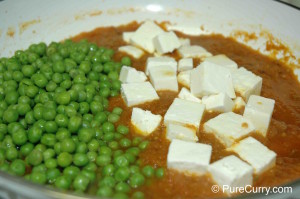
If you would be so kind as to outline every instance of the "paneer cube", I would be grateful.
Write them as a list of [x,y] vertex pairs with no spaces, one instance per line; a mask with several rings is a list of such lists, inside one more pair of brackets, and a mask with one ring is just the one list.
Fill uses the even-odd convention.
[[173,68],[174,72],[177,72],[177,63],[175,59],[171,57],[161,56],[163,57],[150,57],[147,59],[145,72],[147,76],[148,74],[149,76],[149,71],[151,68],[158,67],[163,67],[168,66]]
[[172,31],[170,32],[165,32],[161,33],[155,37],[154,38],[153,40],[154,46],[156,50],[159,54],[171,53],[172,52],[176,49],[180,47],[180,42],[176,34]]
[[252,95],[260,95],[262,86],[262,78],[249,71],[243,67],[240,67],[239,69],[232,72],[232,77],[234,88],[234,90],[242,96],[245,100],[247,102],[251,94]]
[[273,112],[275,104],[275,100],[254,95],[251,95],[245,108],[244,115],[244,117],[250,120],[254,125],[257,131],[263,135],[264,136],[266,136],[269,126]]
[[234,103],[234,110],[239,110],[244,109],[244,108],[246,104],[242,97],[238,97],[233,101]]
[[178,81],[181,85],[186,87],[189,88],[190,88],[190,78],[191,74],[190,76],[192,70],[186,70],[188,71],[183,71],[179,73],[177,77]]
[[135,32],[123,32],[122,37],[124,42],[125,40],[126,43],[130,43],[130,40],[132,36],[134,33]]
[[208,96],[210,95],[217,94],[222,92],[227,94],[230,98],[234,98],[236,97],[233,85],[232,78],[230,70],[224,67],[204,61],[196,68],[192,70],[191,75],[191,93],[198,97]]
[[240,115],[236,114],[232,112],[229,112],[218,115],[217,117],[211,119],[204,124],[204,132],[214,134],[217,139],[227,147],[229,147],[235,142],[242,139],[248,135],[252,132],[255,131],[255,128],[251,121],[247,119]]
[[206,96],[202,98],[202,103],[205,104],[206,108],[207,111],[222,112],[231,112],[233,108],[234,104],[232,100],[227,94],[223,93],[220,93],[216,95],[211,95],[207,97]]
[[205,105],[195,102],[184,100],[177,98],[175,98],[175,99],[167,111],[164,117],[164,123],[166,126],[170,123],[176,124],[180,124],[184,126],[186,125],[192,127],[193,127],[198,131],[205,107]]
[[184,126],[176,124],[171,124],[171,123],[167,125],[167,131],[166,135],[167,139],[171,141],[171,140],[176,139],[185,141],[196,142],[198,141],[198,138],[196,134],[196,130],[193,128],[189,128],[188,126]]
[[144,82],[148,79],[147,78],[144,72],[141,71],[137,71],[135,68],[126,66],[122,66],[119,77],[119,80],[123,83],[131,83]]
[[187,57],[194,58],[200,58],[209,57],[213,55],[210,53],[204,48],[200,46],[196,45],[182,45],[178,50],[179,55],[184,58],[189,58]]
[[255,174],[258,175],[264,172],[274,166],[275,166],[276,158],[276,153],[270,150],[260,142],[255,139],[252,137],[248,137],[233,145],[229,148],[226,150],[232,151],[238,154],[240,158],[247,162],[248,163],[253,167],[254,171]]
[[233,71],[237,69],[238,69],[238,67],[237,63],[227,57],[226,55],[220,54],[221,55],[217,55],[205,58],[204,61],[210,62],[214,64],[218,64],[217,65],[225,67]]
[[196,102],[201,103],[201,100],[193,95],[194,94],[191,94],[189,90],[183,87],[178,95],[178,98],[185,100]]
[[198,143],[188,142],[175,139],[173,139],[169,147],[169,149],[167,159],[167,166],[169,169],[173,169],[186,174],[192,174],[201,175],[206,173],[208,165],[209,165],[211,156],[212,148],[210,145]]
[[193,59],[191,58],[183,58],[179,60],[178,65],[178,70],[179,72],[193,69]]
[[131,122],[134,127],[135,127],[136,131],[136,133],[146,136],[150,134],[159,126],[162,119],[162,116],[153,114],[149,111],[138,108],[133,108],[131,118]]
[[166,90],[178,92],[178,84],[176,74],[176,72],[174,72],[173,68],[169,66],[164,66],[162,67],[154,67],[150,69],[149,70],[149,74],[150,80],[156,91]]
[[190,45],[190,39],[186,38],[179,38],[180,46],[189,45]]
[[125,102],[128,107],[136,105],[145,103],[146,102],[150,102],[154,100],[158,100],[160,98],[159,97],[150,82],[141,82],[137,83],[121,84],[121,95]]
[[253,171],[252,167],[237,157],[233,155],[232,155],[225,157],[211,164],[208,168],[208,170],[211,175],[213,179],[219,186],[223,191],[225,193],[230,194],[229,188],[234,188],[245,187],[248,185],[252,185],[253,181]]
[[128,45],[127,46],[123,46],[119,47],[118,51],[119,50],[121,52],[123,52],[135,58],[136,59],[140,58],[144,53],[145,52],[140,49],[134,46]]
[[152,21],[146,21],[137,29],[131,37],[130,39],[130,43],[131,43],[142,48],[148,52],[151,53],[153,53],[155,49],[154,46],[153,42],[153,38],[160,34],[164,32],[159,26]]

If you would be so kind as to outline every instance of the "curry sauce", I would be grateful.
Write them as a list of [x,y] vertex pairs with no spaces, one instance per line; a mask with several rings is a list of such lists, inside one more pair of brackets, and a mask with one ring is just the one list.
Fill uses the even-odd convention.
[[[234,61],[240,66],[242,66],[263,78],[263,83],[261,96],[274,99],[276,102],[269,130],[266,138],[262,137],[257,134],[251,134],[270,149],[277,153],[276,166],[262,174],[258,176],[254,176],[253,186],[273,186],[287,183],[300,178],[300,85],[293,73],[292,69],[278,61],[263,55],[238,42],[231,38],[226,38],[221,35],[212,35],[188,36],[177,32],[178,36],[191,39],[191,44],[202,46],[214,55],[219,54],[224,54]],[[166,170],[166,174],[163,179],[153,179],[151,182],[140,188],[145,194],[147,198],[208,198],[225,197],[220,193],[212,193],[211,186],[215,184],[208,174],[200,177],[194,176],[187,176],[171,170]],[[117,51],[118,47],[126,44],[122,39],[122,33],[125,31],[133,31],[137,29],[139,24],[134,22],[127,25],[116,27],[108,27],[100,28],[88,33],[83,33],[73,38],[74,41],[85,39],[98,45],[113,48],[116,52],[114,59],[119,61],[124,54]],[[166,168],[166,163],[168,148],[170,143],[165,137],[165,128],[162,123],[147,139],[150,141],[150,145],[140,156],[143,163],[158,167],[162,166]],[[160,100],[159,100],[137,106],[156,114],[164,115],[178,93],[166,91],[159,91]],[[211,163],[233,153],[225,151],[225,148],[213,135],[204,133],[201,127],[198,134],[200,142],[212,145],[213,150],[212,154]],[[135,136],[133,127],[130,124],[130,120],[132,108],[127,108],[121,96],[110,98],[110,110],[116,106],[121,107],[124,111],[119,122],[120,123],[130,126],[131,136]],[[138,70],[144,71],[147,58],[153,55],[147,54],[137,60],[132,58],[132,65]],[[218,115],[213,113],[205,113],[200,126],[202,126],[204,122]],[[172,55],[177,61],[179,58],[174,52]],[[194,61],[196,67],[199,64]]]

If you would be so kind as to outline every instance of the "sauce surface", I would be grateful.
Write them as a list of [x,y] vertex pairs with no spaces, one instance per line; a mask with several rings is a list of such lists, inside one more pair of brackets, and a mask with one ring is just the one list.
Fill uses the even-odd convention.
[[[242,66],[263,78],[263,83],[261,96],[274,99],[276,102],[269,130],[266,138],[262,137],[257,134],[251,135],[264,144],[270,149],[277,153],[276,166],[261,175],[254,177],[253,186],[274,186],[290,182],[300,178],[300,85],[297,80],[291,69],[278,61],[264,56],[244,45],[237,42],[231,38],[226,38],[221,35],[217,35],[187,36],[177,32],[177,36],[189,38],[192,45],[201,45],[214,55],[220,54],[224,54],[234,61],[240,66]],[[159,180],[154,180],[150,183],[140,188],[145,194],[146,198],[210,198],[225,197],[220,192],[216,194],[211,191],[211,186],[215,184],[208,174],[200,177],[192,176],[186,176],[175,171],[167,170],[164,178]],[[116,27],[108,27],[100,28],[88,33],[83,33],[73,38],[74,41],[85,39],[98,45],[113,48],[116,52],[114,59],[119,60],[124,54],[117,51],[118,47],[126,44],[122,39],[122,33],[125,31],[134,31],[140,25],[134,22],[127,25]],[[150,164],[156,167],[162,166],[166,168],[166,159],[170,142],[165,137],[165,128],[162,123],[147,139],[151,141],[149,147],[139,156],[144,164]],[[155,114],[164,115],[178,93],[165,91],[159,92],[160,100],[137,106],[150,111]],[[198,134],[199,142],[203,143],[212,144],[213,150],[211,162],[215,161],[231,154],[225,150],[225,148],[213,135],[203,133],[201,126]],[[133,127],[130,124],[130,120],[132,108],[127,108],[121,96],[110,98],[110,109],[116,106],[122,107],[124,111],[119,122],[131,126],[131,136],[135,136]],[[138,60],[132,58],[132,66],[139,70],[144,71],[146,61],[150,54],[146,54]],[[204,118],[202,118],[201,125],[206,121],[217,115],[205,113]],[[170,55],[178,60],[180,58],[174,53]],[[195,67],[199,63],[194,63]]]

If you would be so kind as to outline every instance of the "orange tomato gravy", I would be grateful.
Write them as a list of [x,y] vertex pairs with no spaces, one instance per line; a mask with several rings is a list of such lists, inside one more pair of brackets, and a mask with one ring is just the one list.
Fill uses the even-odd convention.
[[[276,166],[261,175],[254,177],[254,186],[273,186],[290,182],[300,178],[300,86],[292,70],[278,61],[269,58],[230,38],[226,38],[221,35],[212,35],[189,36],[176,32],[181,37],[185,37],[191,39],[191,44],[201,45],[214,55],[219,54],[225,54],[239,65],[244,67],[263,78],[263,83],[261,95],[262,96],[276,100],[274,112],[266,139],[256,134],[251,135],[264,144],[270,149],[277,153]],[[192,176],[186,176],[175,171],[167,170],[164,179],[153,179],[151,183],[147,184],[140,189],[145,193],[146,198],[210,198],[225,197],[220,193],[216,194],[211,191],[211,186],[215,184],[208,174],[200,177]],[[127,25],[116,27],[102,27],[90,32],[81,34],[73,38],[74,41],[85,39],[98,45],[108,47],[114,49],[116,53],[114,57],[115,60],[120,60],[125,54],[118,52],[118,47],[126,44],[122,39],[122,33],[125,31],[134,31],[140,25],[134,22]],[[165,128],[162,124],[158,129],[147,138],[151,142],[147,149],[139,156],[144,164],[150,164],[156,167],[166,167],[166,159],[170,142],[165,137]],[[156,114],[164,115],[178,93],[163,91],[158,93],[161,100],[137,106]],[[200,143],[212,144],[213,149],[211,163],[230,154],[218,140],[213,135],[203,133],[201,126],[198,135]],[[131,136],[136,136],[130,122],[132,108],[127,108],[121,96],[110,98],[110,109],[116,106],[122,107],[124,111],[119,122],[130,126]],[[147,54],[137,60],[132,57],[132,66],[139,70],[144,71],[146,61],[148,57],[153,55]],[[205,113],[201,123],[202,124],[209,119],[215,117],[217,113]],[[174,53],[170,55],[178,59],[180,58]]]

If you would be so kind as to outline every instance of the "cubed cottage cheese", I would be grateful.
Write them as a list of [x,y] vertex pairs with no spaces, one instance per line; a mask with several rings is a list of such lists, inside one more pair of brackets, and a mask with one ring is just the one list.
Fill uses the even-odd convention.
[[159,97],[150,82],[141,82],[137,83],[121,84],[121,94],[123,99],[128,107],[148,102],[159,99]]
[[229,147],[235,142],[245,137],[250,133],[256,130],[255,129],[255,128],[251,121],[247,119],[240,115],[236,114],[232,112],[229,112],[218,115],[217,117],[211,119],[204,124],[204,132],[209,133],[211,133],[215,135],[217,139],[227,147]]
[[202,103],[205,104],[206,108],[207,111],[222,112],[231,112],[233,108],[234,104],[232,100],[227,94],[223,93],[220,93],[216,95],[211,95],[207,97],[203,97],[202,99]]
[[124,42],[125,41],[127,43],[129,43],[131,38],[134,33],[135,32],[123,32],[122,37]]
[[144,82],[148,79],[147,78],[144,72],[141,71],[137,71],[135,68],[126,66],[122,66],[119,77],[119,80],[123,83],[131,83]]
[[226,150],[232,151],[238,154],[241,159],[242,159],[251,165],[254,169],[254,173],[258,175],[264,172],[274,166],[276,161],[276,153],[270,150],[265,146],[261,143],[255,139],[251,137],[248,137],[233,145],[229,148]]
[[155,49],[154,46],[153,42],[153,38],[160,34],[164,32],[159,26],[152,21],[146,21],[134,32],[130,39],[130,43],[131,43],[142,48],[148,52],[151,53],[153,53]]
[[244,115],[245,118],[249,119],[253,123],[256,128],[256,130],[264,136],[266,136],[269,126],[273,112],[275,103],[275,100],[254,95],[251,95],[249,99],[245,108]]
[[196,102],[201,103],[201,100],[193,95],[194,94],[191,94],[189,90],[184,87],[183,87],[179,93],[178,96],[178,98],[185,100]]
[[149,74],[150,80],[156,91],[166,90],[178,92],[178,84],[177,79],[176,72],[174,72],[173,68],[169,66],[165,66],[163,67],[154,67],[150,69],[149,70]]
[[234,98],[236,97],[233,85],[232,78],[230,70],[224,67],[204,61],[196,68],[192,70],[191,75],[191,93],[198,97],[208,96],[210,95],[217,94],[222,92],[227,94],[230,98]]
[[232,77],[234,88],[234,90],[238,93],[247,101],[251,94],[252,95],[260,95],[262,86],[262,78],[249,71],[243,67],[240,67],[239,69],[232,72]]
[[174,72],[177,72],[177,63],[175,59],[171,57],[161,56],[163,57],[150,57],[147,59],[145,72],[147,76],[148,74],[149,76],[149,71],[151,68],[158,67],[163,67],[168,66],[173,68]]
[[159,125],[162,119],[162,116],[153,114],[149,111],[147,110],[143,110],[139,108],[133,108],[131,118],[131,122],[134,127],[135,127],[136,131],[136,133],[146,136],[152,133]]
[[184,58],[189,58],[187,57],[194,58],[202,58],[212,56],[212,54],[210,53],[204,48],[200,46],[194,45],[182,45],[178,50],[179,55]]
[[176,139],[185,141],[196,142],[198,141],[198,138],[196,134],[196,130],[193,128],[189,128],[189,127],[176,124],[171,124],[171,123],[167,125],[167,131],[166,135],[167,139],[171,141],[171,140]]
[[180,46],[189,45],[190,45],[190,39],[186,38],[179,38],[180,44]]
[[253,171],[252,167],[235,156],[234,155],[230,155],[230,156],[225,157],[211,164],[208,168],[208,170],[211,175],[213,179],[219,186],[223,191],[225,193],[230,194],[229,188],[235,188],[245,187],[248,185],[252,185],[253,181]]
[[227,57],[226,55],[220,54],[221,55],[217,55],[205,58],[204,61],[210,62],[214,64],[218,64],[217,65],[225,67],[233,71],[234,70],[238,69],[238,67],[237,63]]
[[179,60],[178,65],[178,70],[179,72],[193,69],[193,59],[191,58],[183,58]]
[[205,105],[195,102],[184,100],[177,98],[175,98],[175,99],[167,111],[164,117],[164,123],[166,126],[170,123],[176,124],[187,125],[196,128],[198,131],[205,107]]
[[186,88],[190,88],[190,75],[192,70],[186,70],[188,71],[183,71],[178,74],[177,79],[179,83],[183,86],[188,87]]
[[234,110],[239,110],[244,109],[244,108],[246,104],[242,97],[238,97],[233,101],[234,103]]
[[176,49],[180,47],[180,42],[176,34],[172,31],[170,32],[164,32],[157,35],[153,40],[154,46],[156,50],[159,54],[171,53],[172,52]]
[[140,49],[134,46],[128,45],[126,46],[122,46],[118,48],[120,49],[117,49],[121,52],[123,52],[131,56],[136,59],[140,58],[144,53],[145,52]]
[[186,174],[192,174],[201,175],[206,173],[208,165],[209,165],[211,156],[212,148],[210,145],[198,143],[188,142],[175,139],[173,139],[169,147],[169,149],[167,159],[167,166],[169,169],[173,169],[182,172]]

